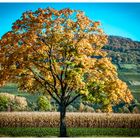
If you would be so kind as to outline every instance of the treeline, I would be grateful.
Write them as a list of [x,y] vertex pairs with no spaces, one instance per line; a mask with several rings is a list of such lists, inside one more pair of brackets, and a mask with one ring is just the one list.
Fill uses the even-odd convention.
[[108,44],[102,48],[108,52],[108,56],[112,58],[112,62],[116,64],[122,64],[120,63],[131,64],[140,64],[140,42],[131,40],[132,39],[116,36],[109,36],[108,39]]

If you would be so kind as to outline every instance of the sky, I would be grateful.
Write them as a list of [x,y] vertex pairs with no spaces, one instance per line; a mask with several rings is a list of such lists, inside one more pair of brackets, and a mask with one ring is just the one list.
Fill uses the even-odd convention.
[[102,23],[102,27],[107,35],[115,35],[130,38],[136,41],[140,41],[140,3],[58,3],[54,2],[56,3],[0,3],[0,37],[1,39],[2,35],[11,30],[12,25],[15,21],[21,17],[22,13],[28,10],[36,11],[39,8],[43,8],[52,7],[59,10],[60,9],[67,8],[76,9],[84,11],[87,16],[91,19],[95,21],[99,21]]

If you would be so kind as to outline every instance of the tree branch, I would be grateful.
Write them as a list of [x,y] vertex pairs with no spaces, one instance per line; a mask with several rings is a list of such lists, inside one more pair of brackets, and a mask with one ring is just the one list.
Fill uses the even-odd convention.
[[[42,85],[47,88],[46,86],[47,83],[48,87],[50,87],[56,94],[57,95],[58,99],[55,99],[59,101],[60,100],[60,98],[58,94],[58,92],[55,91],[55,89],[53,89],[53,85],[50,84],[48,81],[45,80],[43,77],[35,74],[35,72],[31,68],[28,67],[28,68],[34,74],[34,78]],[[44,81],[44,84],[38,79],[38,76],[40,79]],[[51,92],[52,96],[54,99],[53,94]],[[47,89],[48,90],[48,89]],[[58,100],[59,99],[59,100]]]
[[80,94],[77,95],[72,99],[68,102],[67,101],[66,106],[70,105],[71,103],[79,97],[82,95]]
[[59,104],[60,104],[60,103],[59,99],[56,98],[46,86],[47,85],[44,85],[34,74],[34,78],[44,87],[45,87],[51,97]]

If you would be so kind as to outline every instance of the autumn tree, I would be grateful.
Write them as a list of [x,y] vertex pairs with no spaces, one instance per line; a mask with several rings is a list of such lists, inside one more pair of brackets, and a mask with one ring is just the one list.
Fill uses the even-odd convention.
[[[68,9],[56,10],[52,8],[43,9],[39,9],[34,12],[30,11],[23,13],[22,17],[13,24],[12,30],[8,32],[4,35],[0,41],[0,60],[1,64],[0,69],[0,86],[4,85],[6,82],[10,81],[17,82],[20,89],[27,91],[34,92],[40,91],[46,95],[48,95],[55,100],[60,107],[60,136],[63,137],[67,136],[65,119],[67,106],[71,104],[76,99],[81,96],[90,101],[95,101],[97,96],[102,92],[104,99],[109,98],[112,104],[116,102],[117,104],[121,100],[125,101],[130,102],[132,97],[130,92],[130,98],[126,99],[125,98],[127,91],[122,90],[123,92],[119,93],[122,88],[118,79],[116,69],[111,63],[105,52],[101,49],[107,42],[107,37],[104,33],[100,27],[100,22],[95,21],[91,20],[81,11]],[[99,85],[104,86],[99,88],[98,87]],[[123,84],[127,90],[127,86]]]

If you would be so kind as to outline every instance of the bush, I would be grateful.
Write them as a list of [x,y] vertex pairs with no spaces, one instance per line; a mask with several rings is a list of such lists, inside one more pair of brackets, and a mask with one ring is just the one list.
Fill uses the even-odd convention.
[[28,106],[27,111],[38,111],[38,107],[37,103],[32,101],[28,101]]
[[82,112],[95,112],[93,107],[92,107],[88,105],[84,105],[82,102],[80,105],[79,111]]
[[0,111],[6,111],[8,107],[8,98],[5,96],[0,96]]
[[76,110],[76,108],[71,105],[70,104],[67,108],[67,112],[75,112]]
[[80,112],[84,112],[84,104],[82,103],[80,103],[79,110]]
[[133,109],[133,113],[140,113],[139,109],[140,108],[136,107]]
[[87,105],[85,105],[84,110],[86,112],[95,112],[93,108]]
[[38,107],[40,112],[41,111],[50,111],[51,109],[51,105],[48,99],[44,96],[40,96],[37,101]]
[[4,110],[0,110],[1,111],[22,111],[26,110],[26,109],[28,105],[25,97],[20,97],[13,95],[9,93],[0,93],[0,98],[4,100],[3,101],[1,104],[3,103],[4,105],[5,103],[4,108],[5,106]]
[[130,113],[129,109],[125,106],[122,108],[123,112],[124,113]]
[[82,102],[81,97],[77,98],[71,105],[77,110],[81,109],[80,108],[80,106]]

